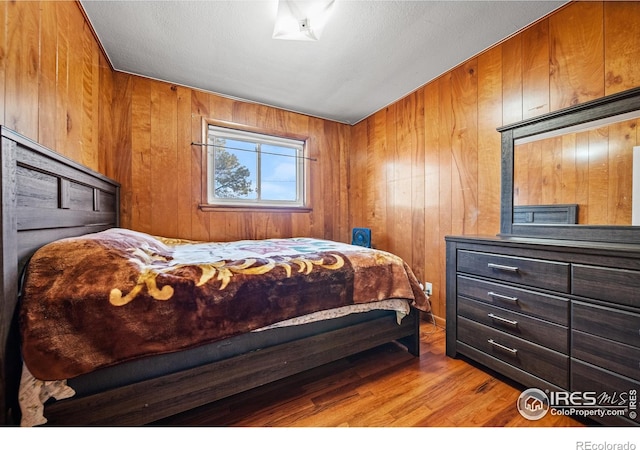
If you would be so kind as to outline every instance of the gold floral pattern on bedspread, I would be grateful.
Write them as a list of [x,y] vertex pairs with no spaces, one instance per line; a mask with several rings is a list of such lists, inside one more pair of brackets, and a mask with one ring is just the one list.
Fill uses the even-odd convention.
[[[299,273],[309,274],[316,267],[320,267],[330,270],[338,270],[344,266],[344,260],[339,254],[330,254],[336,262],[330,263],[325,263],[325,259],[312,260],[301,257],[295,258],[284,257],[280,262],[268,257],[261,264],[254,257],[230,263],[226,261],[219,261],[207,264],[196,264],[202,273],[195,286],[202,286],[214,278],[220,282],[219,290],[225,290],[234,274],[253,275],[262,275],[278,267],[283,268],[287,278],[290,278],[294,269]],[[172,298],[174,290],[171,286],[166,285],[159,289],[156,280],[158,274],[181,270],[188,265],[173,266],[169,258],[154,254],[149,249],[137,248],[129,249],[132,256],[128,261],[140,266],[140,274],[133,289],[125,296],[119,288],[114,288],[110,291],[109,300],[115,306],[123,306],[132,301],[145,287],[149,295],[156,300],[166,301]],[[297,266],[296,270],[293,266]]]
[[63,239],[44,246],[33,255],[25,273],[20,314],[23,358],[31,373],[39,380],[63,380],[132,359],[182,350],[255,330],[282,321],[325,310],[395,298],[406,299],[423,311],[430,311],[430,305],[413,273],[402,259],[390,253],[330,241],[307,238],[277,239],[229,242],[200,242],[154,237],[147,234],[118,228],[79,237]]

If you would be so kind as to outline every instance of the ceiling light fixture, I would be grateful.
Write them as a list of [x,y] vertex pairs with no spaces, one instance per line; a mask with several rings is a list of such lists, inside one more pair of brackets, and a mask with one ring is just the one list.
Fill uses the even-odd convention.
[[321,34],[332,10],[335,0],[279,0],[275,26],[273,34],[274,39],[312,41],[317,41]]

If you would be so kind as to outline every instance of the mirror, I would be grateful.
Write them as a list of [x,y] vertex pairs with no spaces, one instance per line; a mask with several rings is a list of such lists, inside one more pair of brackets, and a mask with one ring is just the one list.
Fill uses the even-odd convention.
[[[640,193],[633,194],[635,178],[636,190],[640,184],[640,88],[633,89],[500,128],[502,139],[502,158],[501,235],[561,239],[589,240],[611,242],[640,242],[640,220]],[[634,177],[634,162],[639,176]]]
[[[607,123],[586,124],[574,130],[561,130],[548,136],[539,135],[514,141],[514,177],[513,184],[514,222],[523,222],[526,218],[519,220],[518,210],[526,210],[525,206],[537,206],[532,211],[540,210],[542,206],[573,205],[577,213],[574,223],[593,225],[638,225],[632,221],[633,211],[638,218],[640,195],[632,196],[634,163],[634,147],[640,152],[640,138],[637,132],[640,121],[639,112],[608,118]],[[539,213],[542,220],[553,220],[551,210],[545,214]],[[566,216],[557,214],[557,220],[561,220]],[[638,155],[635,160],[638,167]],[[640,180],[640,173],[635,179]]]

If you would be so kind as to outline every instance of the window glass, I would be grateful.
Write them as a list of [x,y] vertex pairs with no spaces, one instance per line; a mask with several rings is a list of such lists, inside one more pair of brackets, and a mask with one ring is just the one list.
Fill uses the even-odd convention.
[[210,126],[208,141],[208,200],[209,204],[232,205],[295,206],[304,206],[304,142],[295,140],[218,127]]

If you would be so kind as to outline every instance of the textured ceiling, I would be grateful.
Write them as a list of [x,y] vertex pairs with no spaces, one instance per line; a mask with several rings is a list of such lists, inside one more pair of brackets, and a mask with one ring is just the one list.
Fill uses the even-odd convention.
[[319,41],[307,42],[272,39],[278,0],[246,1],[115,1],[81,0],[82,6],[115,70],[139,75],[345,123],[354,124],[390,104],[561,6],[566,1],[389,1],[336,0],[332,14]]

